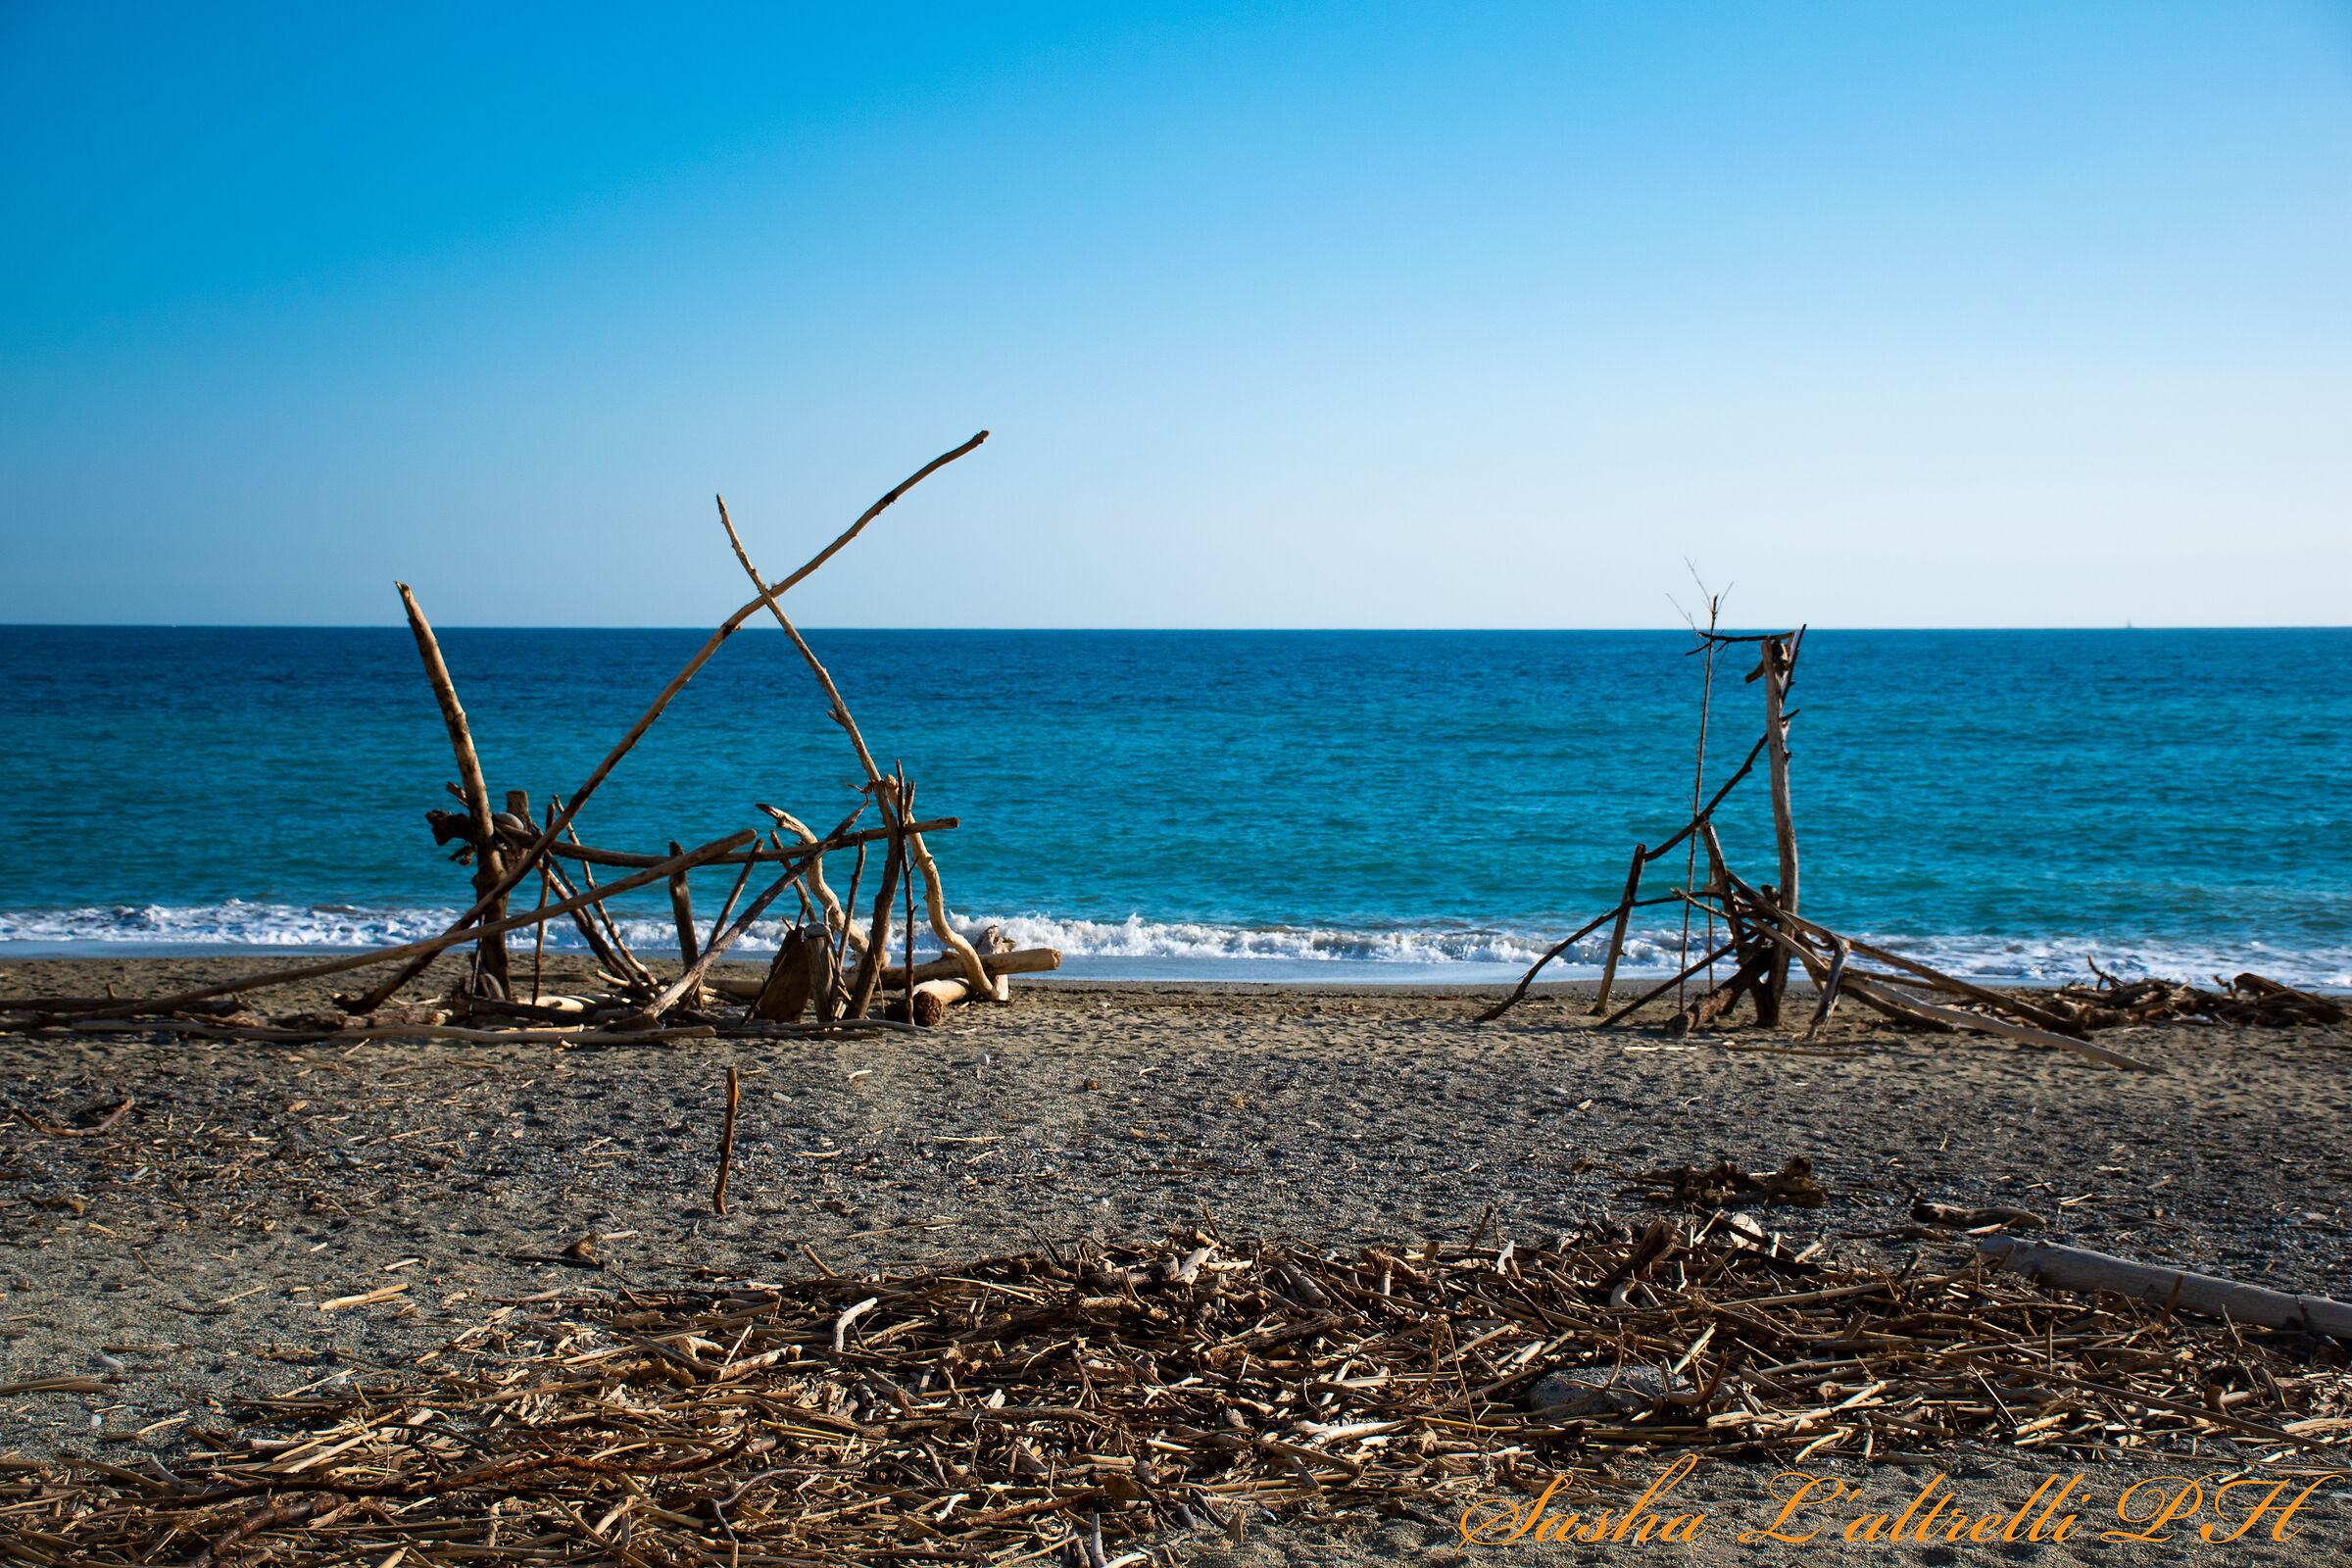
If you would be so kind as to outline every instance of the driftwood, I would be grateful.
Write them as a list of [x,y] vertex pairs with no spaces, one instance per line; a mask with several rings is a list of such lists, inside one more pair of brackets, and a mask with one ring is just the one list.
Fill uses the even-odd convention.
[[1633,854],[1624,894],[1616,911],[1616,920],[1606,954],[1595,1001],[1592,1009],[1592,1014],[1599,1015],[1607,1011],[1613,981],[1629,928],[1631,913],[1638,900],[1642,869],[1646,861],[1646,847],[1638,843]]
[[[408,583],[395,583],[440,710],[460,772],[476,858],[475,893],[486,900],[502,879],[488,791],[465,712],[433,632]],[[488,935],[480,940],[479,966],[505,993],[509,986],[507,952],[502,938]],[[503,902],[489,901],[484,910],[493,921],[503,913]]]
[[[208,1441],[165,1477],[66,1460],[31,1474],[0,1523],[6,1555],[37,1563],[163,1563],[242,1533],[253,1562],[553,1560],[676,1564],[1149,1564],[1182,1532],[1239,1537],[1265,1510],[1328,1523],[1334,1509],[1419,1519],[1489,1548],[1608,1515],[1622,1539],[1731,1530],[1682,1477],[1714,1458],[1838,1474],[1930,1445],[1983,1444],[2050,1476],[2034,1541],[2082,1468],[2121,1454],[2136,1473],[2251,1473],[2280,1528],[2302,1497],[2342,1477],[2345,1424],[2329,1402],[2334,1386],[2274,1338],[2115,1298],[2057,1299],[2012,1271],[1856,1268],[1791,1258],[1744,1214],[1722,1214],[1662,1237],[1582,1233],[1538,1247],[1230,1245],[1205,1226],[1149,1243],[939,1258],[921,1273],[739,1277],[536,1298],[529,1336],[491,1338],[514,1307],[497,1307],[424,1364],[356,1369],[345,1386],[212,1418]],[[1637,1383],[1646,1395],[1569,1415],[1535,1393],[1549,1378],[1600,1389]],[[2079,1541],[2095,1534],[2112,1494],[2075,1500]],[[2311,1454],[2297,1463],[2229,1446],[2242,1439]],[[1788,1524],[1792,1535],[1856,1515],[1842,1506]]]
[[2024,1241],[2002,1234],[1979,1240],[1978,1251],[2029,1277],[2067,1290],[2108,1293],[2147,1302],[2171,1310],[2239,1323],[2352,1339],[2352,1304],[2325,1298],[2286,1294],[2219,1277],[2135,1262],[2091,1250]]
[[910,989],[907,1006],[909,1020],[919,1025],[932,1026],[941,1021],[953,1005],[978,996],[997,1001],[996,985],[1002,985],[1001,979],[985,991],[975,991],[968,981],[958,976],[920,982]]
[[[460,841],[454,858],[473,865],[473,905],[435,937],[255,975],[156,999],[53,999],[55,1007],[22,1007],[30,1027],[210,1033],[251,1039],[369,1038],[355,1013],[393,1033],[477,1040],[707,1038],[722,1027],[740,1037],[793,1036],[813,993],[820,1033],[845,1012],[835,941],[852,942],[851,919],[822,877],[825,854],[855,848],[861,870],[867,843],[886,840],[892,856],[863,948],[855,1012],[863,1013],[881,977],[891,897],[906,874],[911,944],[913,876],[921,875],[932,924],[975,991],[1004,999],[1003,981],[949,924],[937,863],[921,835],[954,829],[956,818],[912,821],[912,790],[902,767],[883,779],[835,684],[784,614],[778,599],[841,550],[912,485],[985,441],[986,431],[932,461],[886,494],[802,567],[770,586],[734,544],[760,594],[718,626],[568,799],[554,797],[543,822],[535,821],[530,791],[507,790],[504,810],[494,810],[477,748],[436,639],[411,588],[397,585],[463,780],[447,787],[466,810],[425,812],[436,844]],[[666,855],[642,855],[582,844],[575,823],[586,802],[724,641],[761,609],[774,613],[811,663],[857,752],[885,823],[864,833],[852,831],[862,805],[821,841],[790,814],[766,808],[780,826],[765,842],[749,830],[687,851],[673,840]],[[787,890],[797,888],[804,919],[824,918],[813,938],[802,929],[741,1019],[705,1015],[709,970]],[[679,974],[665,986],[627,948],[610,901],[657,881],[666,881],[679,953]],[[538,1005],[548,922],[565,918],[575,926],[612,991],[560,1006]],[[247,994],[364,968],[384,971],[366,994],[334,998],[340,1010],[262,1018],[243,1000]],[[462,942],[479,949],[471,975],[436,1008],[410,1001],[388,1010],[385,1004],[442,952]],[[737,871],[706,934],[697,928],[690,871],[721,865]],[[530,1003],[513,998],[503,938],[526,926],[534,931]],[[519,916],[507,909],[508,895],[535,870],[541,878],[535,906]],[[781,873],[740,911],[755,868],[763,863]],[[627,869],[615,881],[598,883],[597,865]]]
[[[986,992],[1001,1002],[1005,996],[990,990],[988,977],[978,954],[949,923],[937,867],[917,829],[904,822],[904,801],[878,768],[833,679],[784,612],[777,598],[782,589],[769,590],[749,557],[729,517],[722,498],[717,502],[720,520],[740,564],[825,692],[831,705],[830,714],[849,737],[866,775],[868,789],[884,810],[886,820],[906,830],[898,848],[923,879],[927,908],[935,934],[945,949],[959,957],[975,992]],[[911,942],[911,917],[907,936]]]
[[[673,915],[682,968],[692,971],[696,968],[700,953],[692,908],[690,885],[683,869],[672,872],[667,881],[667,890]],[[673,841],[670,845],[670,855],[673,859],[682,853],[681,846]]]
[[[984,955],[982,961],[993,982],[998,977],[1054,971],[1059,967],[1062,956],[1058,950],[1041,948]],[[715,976],[708,984],[713,992],[743,1000],[756,1000],[765,982]],[[916,965],[911,974],[916,983],[961,975],[962,969],[960,959],[943,957]],[[883,970],[877,983],[881,989],[905,989],[909,974],[902,965],[892,965]]]
[[845,1016],[856,1018],[864,1016],[871,1004],[888,946],[892,906],[904,860],[902,842],[894,839],[887,855],[864,947],[845,1009]]
[[765,977],[753,992],[751,1012],[755,1017],[781,1022],[797,1022],[808,1007],[813,992],[814,967],[810,958],[828,946],[823,938],[811,938],[796,927],[784,934]]
[[540,920],[564,915],[595,901],[663,879],[673,870],[702,863],[706,858],[724,854],[758,838],[752,830],[743,830],[604,887],[598,892],[477,928],[458,924],[437,937],[201,988],[173,996],[129,1004],[131,1014],[169,1013],[182,1010],[190,1004],[229,994],[261,990],[438,953],[477,935],[496,934],[528,926]]
[[[1766,738],[1770,746],[1770,792],[1779,860],[1778,906],[1793,915],[1799,908],[1799,859],[1793,827],[1788,732],[1790,715],[1786,709],[1786,700],[1803,628],[1787,639],[1766,637],[1761,644],[1761,662],[1748,680],[1765,679]],[[1772,962],[1767,987],[1775,1013],[1786,989],[1787,957],[1779,956]]]
[[[960,446],[937,457],[878,500],[850,528],[785,580],[739,609],[720,625],[573,794],[554,825],[505,871],[496,886],[454,923],[447,934],[456,934],[479,919],[548,853],[602,783],[650,729],[692,677],[751,616],[815,570],[858,534],[871,519],[931,472],[977,448],[989,434],[983,430]],[[395,986],[380,986],[365,1000],[368,1011],[387,1000]]]
[[[1841,1000],[1849,999],[1906,1026],[1946,1033],[1983,1033],[2064,1051],[2107,1066],[2146,1070],[2150,1063],[2088,1042],[2089,1031],[2163,1017],[2203,1017],[2278,1026],[2352,1022],[2352,1009],[2335,1000],[2251,974],[2216,981],[2220,993],[2154,979],[2124,983],[2096,969],[2100,985],[2028,997],[2002,993],[1848,935],[1796,912],[1799,868],[1790,799],[1788,690],[1803,632],[1751,637],[1700,633],[1707,646],[1756,641],[1762,658],[1748,679],[1765,681],[1766,730],[1740,767],[1678,833],[1653,850],[1637,849],[1620,903],[1545,952],[1501,1001],[1479,1015],[1482,1022],[1497,1018],[1524,998],[1544,966],[1602,925],[1613,925],[1592,1012],[1609,1028],[1730,953],[1738,956],[1733,975],[1679,1010],[1665,1027],[1676,1037],[1715,1023],[1743,1001],[1752,1002],[1758,1026],[1777,1027],[1788,965],[1801,964],[1817,1000],[1799,1041],[1813,1041]],[[1609,1006],[1634,909],[1657,901],[1640,897],[1642,867],[1692,833],[1706,849],[1709,878],[1703,887],[1675,889],[1668,899],[1728,922],[1731,941],[1691,962],[1688,915],[1682,971],[1614,1012]],[[1712,818],[1728,794],[1753,767],[1759,755],[1768,755],[1779,883],[1754,886],[1740,878],[1727,863]],[[1958,1005],[1929,1001],[1922,993],[1940,993]],[[1867,959],[1884,967],[1864,970],[1855,960]]]

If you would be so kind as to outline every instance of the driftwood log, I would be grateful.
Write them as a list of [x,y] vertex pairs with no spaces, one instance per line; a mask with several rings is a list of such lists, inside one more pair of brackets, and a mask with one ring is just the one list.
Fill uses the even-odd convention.
[[2236,1322],[2328,1335],[2352,1341],[2352,1304],[2326,1298],[2286,1294],[2215,1276],[2134,1262],[2099,1251],[1994,1235],[1978,1242],[1979,1252],[2024,1274],[2062,1289],[2116,1294],[2177,1311]]

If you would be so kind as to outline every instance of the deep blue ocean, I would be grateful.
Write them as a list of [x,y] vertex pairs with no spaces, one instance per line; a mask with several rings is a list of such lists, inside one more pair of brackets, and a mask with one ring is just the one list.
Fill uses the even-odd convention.
[[[956,918],[1064,950],[1073,971],[1105,975],[1424,981],[1500,976],[1615,899],[1632,846],[1679,828],[1690,796],[1702,668],[1685,632],[1081,632],[833,630],[809,632],[883,761],[904,760],[921,815],[963,819],[934,842]],[[2352,629],[1810,632],[1796,676],[1793,781],[1807,912],[1982,976],[2083,977],[2086,965],[2197,977],[2248,967],[2306,982],[2352,983]],[[425,935],[469,901],[466,872],[435,850],[422,818],[456,769],[407,630],[0,626],[0,955],[362,945]],[[857,767],[812,680],[778,632],[746,629],[706,667],[582,815],[589,842],[648,852],[765,823],[754,802],[779,804],[822,830],[854,805]],[[707,635],[703,630],[457,629],[440,634],[494,789],[568,794]],[[1761,731],[1761,697],[1740,648],[1719,665],[1706,776],[1720,780]],[[1722,813],[1726,851],[1752,881],[1774,874],[1761,768]],[[1638,925],[1644,967],[1668,961],[1680,922],[1662,909]],[[728,879],[708,872],[697,905],[714,910]],[[1681,858],[1653,868],[1652,892],[1679,881]]]

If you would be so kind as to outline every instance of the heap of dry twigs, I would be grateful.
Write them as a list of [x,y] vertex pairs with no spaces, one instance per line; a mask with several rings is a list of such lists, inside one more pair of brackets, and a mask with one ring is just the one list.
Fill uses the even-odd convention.
[[1230,1248],[1204,1228],[1142,1249],[1037,1250],[908,1277],[726,1281],[661,1293],[534,1299],[503,1308],[400,1378],[257,1401],[243,1430],[209,1434],[210,1455],[139,1471],[92,1462],[9,1489],[24,1499],[0,1511],[0,1549],[30,1564],[259,1561],[303,1564],[490,1561],[740,1565],[937,1561],[1144,1563],[1147,1537],[1243,1528],[1257,1512],[1354,1508],[1444,1522],[1471,1498],[1557,1474],[1607,1491],[1626,1460],[1690,1453],[1788,1462],[1915,1451],[1975,1438],[2073,1463],[2137,1449],[2247,1461],[2318,1458],[2344,1440],[2352,1387],[2331,1342],[2195,1322],[2136,1302],[2052,1294],[1983,1264],[1894,1276],[1790,1258],[1750,1213],[1556,1239],[1543,1248],[1366,1249],[1344,1256],[1282,1244]]

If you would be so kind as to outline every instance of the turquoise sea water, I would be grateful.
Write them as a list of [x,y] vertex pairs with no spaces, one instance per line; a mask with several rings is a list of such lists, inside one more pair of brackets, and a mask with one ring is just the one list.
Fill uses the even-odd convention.
[[[1632,844],[1670,834],[1688,814],[1701,671],[1685,633],[833,631],[811,633],[879,756],[906,761],[921,814],[963,818],[936,843],[956,918],[1062,948],[1082,973],[1247,978],[1481,979],[1509,971],[1615,899]],[[1808,911],[1979,974],[2060,978],[2102,966],[2195,976],[2244,967],[2328,985],[2352,980],[2352,630],[1811,632],[1795,686],[1794,790]],[[466,901],[466,873],[436,853],[421,817],[455,768],[406,630],[0,626],[0,955],[219,946],[351,946],[427,934]],[[726,645],[586,810],[589,841],[643,851],[765,823],[752,803],[773,801],[822,828],[854,804],[855,765],[811,680],[779,634],[748,630]],[[495,789],[568,794],[707,634],[703,632],[449,629],[441,635]],[[1721,779],[1761,730],[1761,700],[1738,649],[1719,671],[1708,778]],[[1757,881],[1772,874],[1760,769],[1722,816],[1727,851]],[[1679,930],[1662,912],[1642,931],[1641,960],[1664,963]],[[714,872],[697,903],[713,909],[726,891]]]

